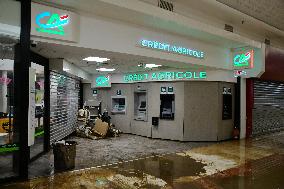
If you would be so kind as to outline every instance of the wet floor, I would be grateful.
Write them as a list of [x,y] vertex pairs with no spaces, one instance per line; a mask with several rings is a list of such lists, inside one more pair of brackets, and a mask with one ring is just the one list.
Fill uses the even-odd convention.
[[82,170],[67,172],[48,177],[33,179],[28,182],[16,183],[0,187],[4,189],[21,188],[25,189],[32,188],[45,189],[50,188],[63,189],[76,188],[80,189],[99,188],[125,189],[148,188],[162,188],[169,189],[173,188],[182,189],[262,189],[280,189],[284,188],[284,132],[282,132],[247,140],[222,142],[217,144],[172,154],[146,157],[147,158],[133,159],[124,161]]

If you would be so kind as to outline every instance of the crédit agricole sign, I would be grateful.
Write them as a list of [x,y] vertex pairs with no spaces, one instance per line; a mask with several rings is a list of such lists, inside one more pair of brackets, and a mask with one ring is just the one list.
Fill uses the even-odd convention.
[[177,45],[173,45],[165,42],[159,42],[159,41],[143,39],[144,40],[140,40],[139,44],[141,47],[158,50],[166,52],[174,53],[192,57],[202,59],[204,58],[205,54],[203,51],[198,50],[185,47]]
[[47,11],[45,12],[44,12],[37,14],[36,19],[35,21],[38,27],[37,26],[36,31],[40,32],[45,33],[56,35],[60,35],[64,36],[65,35],[64,26],[68,24],[69,22],[69,16],[68,14],[60,15],[56,13],[52,13],[48,11]]
[[160,71],[162,72],[144,73],[137,73],[125,74],[123,77],[123,81],[126,82],[136,82],[155,81],[165,81],[184,80],[193,80],[206,79],[207,77],[207,72],[203,71],[196,71],[176,72]]
[[235,69],[244,69],[253,68],[254,64],[254,52],[253,50],[249,50],[247,51],[240,51],[234,54],[233,61],[233,65]]
[[64,10],[35,3],[32,3],[31,12],[31,35],[34,36],[62,40],[76,42],[78,41],[80,24],[79,23],[79,17],[76,13],[69,11]]

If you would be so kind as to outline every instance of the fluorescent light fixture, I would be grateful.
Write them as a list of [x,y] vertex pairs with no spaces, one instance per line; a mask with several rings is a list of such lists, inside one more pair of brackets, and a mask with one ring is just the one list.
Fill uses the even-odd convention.
[[91,61],[95,62],[99,62],[100,63],[105,62],[111,59],[106,58],[96,57],[86,57],[88,58],[84,58],[83,60],[93,62]]
[[98,70],[96,71],[107,72],[111,72],[115,70],[114,68],[99,68],[95,70]]
[[147,64],[146,63],[145,68],[156,68],[161,66],[163,65],[151,64]]
[[63,71],[70,71],[70,69],[68,68],[63,68]]

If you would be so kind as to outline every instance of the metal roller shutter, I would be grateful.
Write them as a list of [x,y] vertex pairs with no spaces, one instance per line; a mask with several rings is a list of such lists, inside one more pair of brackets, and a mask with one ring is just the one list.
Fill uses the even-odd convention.
[[50,74],[50,143],[54,143],[56,141],[60,140],[65,137],[74,132],[77,124],[77,112],[78,108],[79,90],[79,80],[73,78],[68,76],[57,73],[52,71]]
[[254,82],[254,98],[253,121],[253,129],[252,134],[255,135],[264,134],[273,131],[284,129],[284,84],[282,83],[273,82],[256,80]]

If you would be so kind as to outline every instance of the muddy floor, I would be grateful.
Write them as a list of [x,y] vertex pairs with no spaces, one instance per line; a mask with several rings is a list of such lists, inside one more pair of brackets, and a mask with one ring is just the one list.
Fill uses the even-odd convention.
[[25,189],[32,188],[39,189],[56,188],[60,189],[75,188],[88,188],[134,189],[159,188],[170,189],[174,188],[181,189],[274,189],[284,189],[284,132],[280,132],[252,139],[237,141],[227,141],[182,151],[170,154],[158,154],[116,162],[85,169],[56,174],[52,176],[33,179],[27,182],[18,183],[2,186],[0,188],[7,189],[21,188]]
[[[180,152],[194,148],[202,146],[206,146],[215,143],[211,142],[183,142],[166,140],[154,139],[133,135],[127,134],[123,134],[119,137],[113,138],[109,138],[97,140],[93,140],[84,138],[75,137],[71,137],[67,140],[72,140],[78,143],[77,147],[76,162],[75,169],[80,169],[115,163],[138,158],[143,158],[156,155],[162,155],[172,153]],[[34,162],[30,164],[29,170],[30,174],[30,178],[41,176],[46,176],[54,174],[53,162],[54,160],[53,153],[52,151],[39,159]]]

